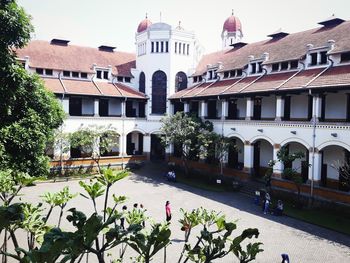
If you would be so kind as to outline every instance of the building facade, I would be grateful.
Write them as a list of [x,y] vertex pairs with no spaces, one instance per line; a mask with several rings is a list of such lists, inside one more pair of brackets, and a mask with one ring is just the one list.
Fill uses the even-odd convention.
[[[304,182],[323,187],[343,190],[342,177],[334,166],[337,161],[344,163],[350,161],[350,37],[350,23],[334,16],[320,22],[317,28],[291,34],[281,31],[270,34],[267,40],[249,44],[242,42],[243,34],[241,22],[232,14],[224,23],[221,37],[223,45],[221,51],[203,55],[203,50],[196,39],[194,32],[186,30],[180,24],[175,27],[161,22],[153,23],[146,17],[139,25],[135,34],[136,54],[115,51],[114,47],[100,45],[99,49],[70,45],[68,40],[55,39],[50,42],[33,40],[26,48],[17,51],[18,58],[28,71],[39,74],[47,87],[56,94],[68,116],[62,128],[63,132],[72,132],[82,127],[93,125],[112,127],[119,135],[120,143],[114,154],[121,157],[134,156],[145,156],[156,159],[165,159],[165,151],[169,153],[175,151],[171,148],[164,150],[159,143],[160,118],[166,114],[173,114],[178,111],[191,112],[214,123],[215,131],[231,138],[239,150],[229,152],[225,162],[228,168],[247,175],[261,177],[264,173],[270,160],[277,158],[277,153],[284,145],[290,153],[301,151],[305,154],[304,158],[289,165],[298,170],[302,174]],[[278,162],[273,169],[275,178],[280,178],[284,167]],[[61,154],[59,147],[54,147],[53,158],[58,159]],[[65,153],[65,158],[80,157],[78,152]]]

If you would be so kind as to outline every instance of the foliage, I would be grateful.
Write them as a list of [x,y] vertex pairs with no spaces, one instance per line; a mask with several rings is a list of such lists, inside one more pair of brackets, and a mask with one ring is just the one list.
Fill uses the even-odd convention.
[[297,189],[298,195],[298,199],[297,201],[299,206],[300,204],[300,200],[301,186],[303,183],[303,179],[300,173],[298,173],[298,169],[292,167],[292,163],[296,160],[300,160],[305,157],[304,153],[300,151],[296,152],[290,154],[288,148],[286,147],[282,147],[277,153],[277,160],[271,160],[269,164],[270,164],[270,169],[276,162],[280,162],[282,163],[286,166],[291,166],[284,169],[282,174],[285,179],[290,180],[293,182]]
[[62,124],[64,113],[59,103],[51,92],[46,89],[43,83],[37,75],[28,73],[16,59],[15,49],[24,47],[30,39],[30,34],[33,30],[29,17],[24,11],[14,0],[1,0],[0,5],[0,93],[0,170],[11,169],[28,173],[33,176],[39,176],[47,174],[48,170],[48,159],[44,153],[47,140],[53,135],[53,131]]
[[91,126],[89,127],[83,128],[69,135],[69,140],[71,148],[76,148],[80,150],[84,155],[90,155],[97,165],[99,174],[101,174],[101,170],[99,162],[102,155],[106,153],[110,152],[119,145],[118,139],[119,135],[109,126],[108,127],[104,126]]
[[[228,222],[224,216],[214,211],[209,211],[203,208],[193,210],[189,213],[181,209],[183,216],[180,222],[185,233],[185,243],[178,262],[180,262],[186,253],[186,258],[183,262],[189,260],[200,263],[200,262],[207,263],[211,262],[216,259],[225,257],[231,253],[237,257],[242,263],[249,262],[255,259],[255,258],[258,253],[263,251],[260,247],[262,243],[248,243],[245,251],[240,244],[246,239],[257,238],[259,234],[258,229],[247,229],[242,232],[242,234],[234,238],[231,236],[236,227],[235,222]],[[202,228],[195,244],[191,245],[188,241],[192,230],[198,226]]]
[[339,180],[342,185],[342,189],[344,189],[348,191],[350,190],[350,164],[349,162],[337,160],[338,161],[334,161],[331,165],[331,167],[337,170],[339,174]]
[[161,131],[165,136],[161,137],[162,144],[166,147],[172,144],[181,147],[181,154],[185,169],[185,173],[188,174],[188,161],[193,160],[197,158],[206,158],[209,153],[208,149],[214,142],[215,138],[215,134],[213,131],[213,124],[208,121],[203,122],[201,119],[191,115],[188,115],[182,112],[177,112],[175,115],[163,117],[161,121],[162,123]]

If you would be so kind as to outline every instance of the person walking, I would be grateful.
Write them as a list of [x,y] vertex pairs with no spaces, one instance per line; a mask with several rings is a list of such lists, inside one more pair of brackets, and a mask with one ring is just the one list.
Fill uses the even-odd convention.
[[165,209],[166,211],[166,221],[169,222],[170,222],[172,216],[171,211],[170,202],[168,201],[166,201]]
[[120,226],[124,231],[125,229],[125,215],[126,213],[127,207],[125,204],[122,208],[122,215],[120,219]]

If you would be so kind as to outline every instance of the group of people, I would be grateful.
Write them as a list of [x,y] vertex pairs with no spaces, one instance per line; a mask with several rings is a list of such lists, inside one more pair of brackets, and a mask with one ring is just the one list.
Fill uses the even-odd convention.
[[[266,214],[270,213],[276,215],[276,216],[280,216],[283,215],[284,205],[282,201],[283,200],[278,200],[277,203],[276,207],[273,209],[272,208],[272,204],[270,195],[267,191],[263,196],[261,204],[262,206],[263,213]],[[258,191],[256,192],[256,196],[255,203],[258,204],[259,204],[260,196],[260,192]]]
[[[125,204],[122,208],[122,215],[120,219],[120,227],[123,229],[125,229],[125,219],[127,211],[127,207]],[[138,203],[134,203],[132,212],[143,212],[143,214],[146,210],[143,205],[144,204],[140,204],[140,207]],[[145,222],[144,219],[141,223],[142,226],[145,227]]]
[[167,180],[171,182],[176,182],[176,175],[174,170],[169,170],[166,175]]

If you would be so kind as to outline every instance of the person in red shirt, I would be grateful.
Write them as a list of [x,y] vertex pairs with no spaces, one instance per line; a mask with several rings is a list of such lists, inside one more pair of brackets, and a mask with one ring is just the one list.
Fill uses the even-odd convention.
[[165,209],[166,211],[166,221],[169,222],[170,222],[172,216],[171,213],[170,202],[168,201],[166,201]]

